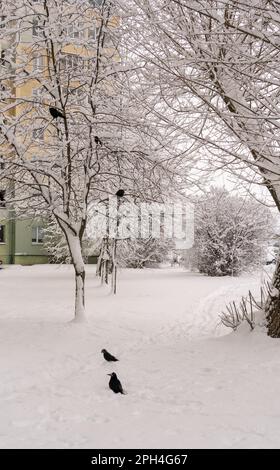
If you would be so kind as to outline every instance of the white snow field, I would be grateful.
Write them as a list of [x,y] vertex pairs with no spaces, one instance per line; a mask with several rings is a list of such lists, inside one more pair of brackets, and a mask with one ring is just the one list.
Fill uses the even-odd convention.
[[[178,269],[122,270],[119,276],[119,291],[117,296],[111,296],[95,277],[93,265],[87,268],[87,308],[88,322],[83,324],[71,323],[73,312],[73,275],[71,266],[50,266],[12,267],[0,271],[1,312],[0,317],[0,356],[1,366],[0,397],[1,401],[0,448],[266,448],[280,448],[280,340],[270,339],[260,327],[252,333],[245,324],[237,333],[222,335],[232,331],[218,326],[218,315],[229,300],[237,300],[250,289],[257,291],[261,281],[260,274],[243,276],[239,278],[212,278]],[[106,374],[116,371],[128,395],[114,394],[108,387],[109,378]],[[105,362],[100,352],[103,347],[121,360],[114,364]]]

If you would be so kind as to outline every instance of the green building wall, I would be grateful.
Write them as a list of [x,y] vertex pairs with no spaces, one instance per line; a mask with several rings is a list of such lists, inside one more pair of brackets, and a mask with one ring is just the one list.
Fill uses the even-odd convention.
[[0,243],[0,260],[2,260],[3,264],[16,264],[27,265],[48,263],[48,256],[42,244],[37,244],[32,242],[32,226],[41,224],[37,221],[30,220],[15,220],[11,219],[11,215],[7,209],[0,209],[0,224],[5,226],[5,243]]
[[41,264],[48,263],[48,256],[42,244],[37,244],[32,242],[32,227],[37,225],[41,225],[39,221],[33,221],[29,220],[15,220],[15,258],[14,263],[17,264],[29,265],[34,264]]
[[0,224],[5,226],[5,239],[4,243],[0,243],[0,260],[5,264],[13,264],[14,260],[14,222],[9,219],[9,212],[5,209],[0,209]]
[[[49,262],[49,258],[47,253],[41,243],[32,243],[32,227],[42,225],[39,220],[32,220],[28,219],[22,220],[13,220],[11,216],[13,215],[12,212],[5,209],[0,209],[0,224],[5,226],[5,243],[0,243],[0,258],[3,264],[18,264],[22,265],[45,264]],[[88,257],[87,262],[89,264],[95,264],[97,261],[98,255],[93,255]]]

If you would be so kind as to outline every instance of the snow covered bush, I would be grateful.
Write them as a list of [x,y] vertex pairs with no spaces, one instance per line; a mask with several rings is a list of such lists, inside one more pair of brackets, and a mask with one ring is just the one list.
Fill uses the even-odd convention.
[[224,276],[228,275],[237,276],[244,270],[260,263],[265,253],[265,246],[269,237],[271,222],[271,214],[264,206],[251,199],[246,199],[230,194],[224,189],[212,188],[211,195],[198,201],[196,206],[195,221],[195,235],[194,256],[196,265],[200,272],[204,273],[211,276]]
[[145,239],[129,240],[119,242],[118,247],[118,264],[121,266],[131,268],[143,268],[148,265],[161,263],[167,260],[169,254],[173,247],[173,243],[171,239],[158,239],[150,237]]

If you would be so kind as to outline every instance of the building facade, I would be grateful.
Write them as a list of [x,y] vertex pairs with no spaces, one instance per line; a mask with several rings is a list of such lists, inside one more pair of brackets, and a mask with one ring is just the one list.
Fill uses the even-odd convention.
[[[43,225],[41,221],[36,219],[15,218],[12,208],[5,203],[5,189],[0,177],[0,261],[4,264],[16,264],[29,265],[39,263],[47,263],[49,259],[43,243]],[[40,150],[50,138],[50,134],[42,132],[42,124],[40,128],[40,111],[36,102],[41,90],[40,81],[36,79],[36,73],[41,74],[41,79],[47,72],[47,58],[43,48],[33,48],[34,43],[39,42],[42,34],[42,26],[38,25],[34,11],[40,15],[42,7],[40,0],[32,1],[32,24],[22,28],[20,39],[17,49],[18,56],[31,56],[26,69],[30,75],[30,79],[25,80],[22,85],[14,88],[13,93],[16,98],[23,103],[29,99],[35,103],[30,113],[35,116],[38,122],[38,129],[33,129],[32,135],[25,134],[22,139],[30,141],[30,160],[41,162]],[[95,40],[98,30],[98,12],[95,8],[102,4],[102,0],[89,0],[90,9],[84,24],[69,24],[68,29],[68,36],[73,39],[73,44],[69,43],[63,47],[64,65],[73,69],[80,67],[80,57],[85,63],[85,59],[94,60],[94,49],[90,47],[86,49],[74,43],[81,35],[90,42]],[[3,6],[3,11],[0,11],[0,27],[2,33],[0,37],[0,67],[6,67],[9,47],[9,41],[4,35],[5,28],[9,27]],[[3,145],[0,149],[0,173],[4,166],[9,150]],[[26,104],[14,107],[9,113],[14,116],[24,111]],[[88,262],[95,262],[96,257],[90,257]],[[20,62],[16,56],[15,63]]]
[[43,264],[48,262],[48,255],[44,248],[43,241],[43,229],[42,222],[29,219],[14,219],[12,211],[2,207],[0,210],[0,260],[4,264],[19,264],[24,265]]

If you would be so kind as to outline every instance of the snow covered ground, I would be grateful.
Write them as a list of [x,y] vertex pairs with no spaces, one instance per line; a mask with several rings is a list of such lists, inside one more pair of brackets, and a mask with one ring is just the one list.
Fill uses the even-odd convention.
[[[211,278],[177,269],[125,270],[120,273],[119,292],[115,298],[95,278],[93,266],[88,267],[87,286],[87,306],[88,322],[84,324],[70,323],[73,313],[73,275],[71,266],[36,266],[32,267],[11,267],[0,271],[1,310],[0,317],[0,364],[1,370],[0,393],[0,448],[251,448],[280,447],[280,341],[270,339],[259,329],[252,334],[245,325],[236,333],[223,335],[231,331],[218,325],[218,316],[226,302],[239,298],[250,289],[257,292],[261,281],[261,274],[243,276],[239,278]],[[116,371],[128,395],[115,395],[108,388],[108,373]],[[106,363],[99,352],[104,347],[121,360],[115,364]]]

